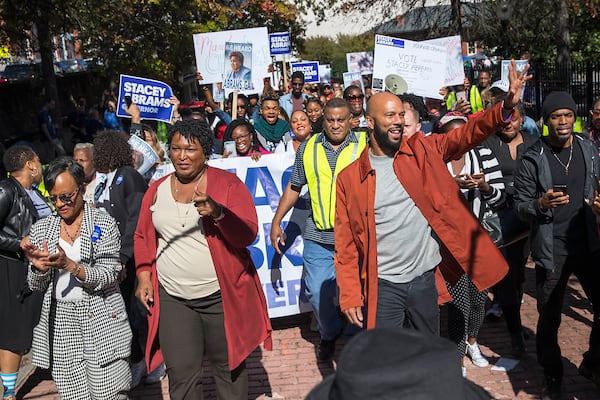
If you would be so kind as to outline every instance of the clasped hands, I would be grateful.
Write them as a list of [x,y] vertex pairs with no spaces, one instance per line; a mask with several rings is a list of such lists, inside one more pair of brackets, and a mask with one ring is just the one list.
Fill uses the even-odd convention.
[[43,274],[52,268],[57,269],[63,269],[71,272],[78,266],[75,262],[67,257],[61,246],[57,244],[56,248],[56,252],[51,254],[48,250],[48,246],[46,240],[42,241],[41,249],[29,241],[29,237],[27,236],[21,240],[21,248],[34,267]]

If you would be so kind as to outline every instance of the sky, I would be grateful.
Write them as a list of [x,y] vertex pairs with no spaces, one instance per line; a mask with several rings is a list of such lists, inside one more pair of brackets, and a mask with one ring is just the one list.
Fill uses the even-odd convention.
[[317,26],[314,14],[310,13],[304,17],[307,24],[306,33],[306,37],[324,36],[334,38],[340,33],[349,34],[360,34],[371,28],[367,20],[363,19],[359,22],[353,21],[351,16],[337,16],[329,19],[327,22],[321,23],[321,25]]

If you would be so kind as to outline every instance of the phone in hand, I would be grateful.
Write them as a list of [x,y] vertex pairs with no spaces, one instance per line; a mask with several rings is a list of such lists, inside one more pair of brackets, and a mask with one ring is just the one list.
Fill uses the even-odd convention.
[[456,97],[457,101],[458,101],[462,100],[467,101],[467,98],[466,91],[462,90],[464,91],[457,91],[456,93]]
[[124,99],[127,107],[128,108],[130,107],[132,103],[132,99],[131,96],[127,95],[125,97],[124,95]]
[[224,152],[225,151],[229,153],[229,157],[237,157],[237,153],[236,148],[235,141],[227,141],[223,143],[224,148]]
[[564,194],[562,195],[567,195],[567,185],[565,184],[554,184],[553,187],[553,192],[561,192]]

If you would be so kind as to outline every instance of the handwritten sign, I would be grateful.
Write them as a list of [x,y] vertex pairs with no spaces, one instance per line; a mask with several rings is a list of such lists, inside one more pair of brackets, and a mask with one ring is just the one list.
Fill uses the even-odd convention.
[[[266,27],[194,34],[193,39],[197,70],[202,74],[203,80],[198,83],[203,84],[215,83],[224,81],[224,76],[225,66],[230,64],[230,60],[225,58],[226,50],[226,43],[245,43],[252,44],[251,64],[252,68],[251,78],[252,82],[252,88],[239,91],[246,94],[257,93],[262,92],[263,86],[263,78],[269,76],[268,69],[271,62],[268,32]],[[226,95],[233,90],[231,89],[226,89]]]
[[460,35],[440,38],[423,41],[421,43],[430,44],[443,47],[446,49],[446,54],[447,60],[446,67],[445,86],[462,85],[465,79],[462,51],[462,44]]
[[375,35],[375,49],[372,88],[377,91],[388,91],[395,94],[410,93],[426,97],[441,99],[439,91],[445,84],[446,68],[446,49],[439,46],[380,35]]

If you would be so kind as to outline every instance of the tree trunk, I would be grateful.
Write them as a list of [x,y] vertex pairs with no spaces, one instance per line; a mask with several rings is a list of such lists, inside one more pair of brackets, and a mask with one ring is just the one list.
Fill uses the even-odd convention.
[[56,77],[54,73],[53,46],[48,20],[48,16],[52,11],[50,1],[42,1],[37,3],[36,8],[34,11],[35,19],[34,23],[37,29],[39,50],[41,58],[42,69],[42,73],[46,95],[48,97],[55,100],[56,105],[53,113],[58,116],[62,115],[61,110],[61,105],[59,101]]
[[557,65],[561,74],[560,78],[564,85],[569,85],[570,79],[570,67],[571,63],[570,50],[570,39],[569,20],[567,0],[555,0],[555,7],[557,26],[556,40],[557,50]]
[[461,0],[451,0],[451,22],[454,29],[455,33],[463,37],[462,30],[462,25],[461,4]]

